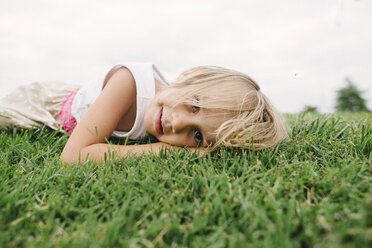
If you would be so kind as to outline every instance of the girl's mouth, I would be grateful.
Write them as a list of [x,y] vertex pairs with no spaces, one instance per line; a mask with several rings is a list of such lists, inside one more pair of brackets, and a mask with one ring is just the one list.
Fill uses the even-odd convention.
[[159,135],[160,134],[164,134],[163,129],[162,123],[161,120],[162,120],[163,108],[161,108],[161,109],[156,120],[155,124],[155,128]]

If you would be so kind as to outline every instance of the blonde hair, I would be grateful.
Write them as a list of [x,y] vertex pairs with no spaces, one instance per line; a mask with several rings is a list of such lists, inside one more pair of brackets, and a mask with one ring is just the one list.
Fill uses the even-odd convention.
[[226,119],[215,132],[216,142],[210,147],[211,151],[218,147],[237,147],[258,150],[265,148],[272,148],[287,137],[287,133],[286,126],[280,115],[267,98],[260,90],[260,88],[256,82],[248,76],[240,72],[233,70],[215,66],[200,66],[188,70],[181,74],[172,85],[171,87],[177,88],[183,91],[183,97],[178,101],[181,103],[191,104],[208,110],[215,115],[219,115]]

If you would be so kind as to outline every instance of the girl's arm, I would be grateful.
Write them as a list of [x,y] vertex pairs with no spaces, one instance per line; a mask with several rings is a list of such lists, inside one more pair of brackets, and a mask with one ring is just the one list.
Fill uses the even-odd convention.
[[140,145],[122,146],[105,144],[105,141],[109,138],[116,127],[119,121],[122,117],[136,102],[136,88],[134,79],[130,71],[125,68],[121,68],[114,73],[107,82],[100,95],[83,116],[75,128],[65,146],[61,155],[61,161],[65,163],[78,162],[82,162],[88,158],[92,158],[96,161],[104,160],[106,156],[108,156],[110,151],[115,151],[118,155],[122,156],[129,152],[135,153],[138,155],[151,152],[158,153],[162,147],[169,146],[163,143],[159,143]]
[[88,159],[87,158],[91,159],[95,162],[103,161],[107,159],[122,157],[128,154],[132,154],[136,156],[140,156],[144,154],[159,154],[160,150],[168,147],[168,148],[173,146],[161,142],[157,142],[157,143],[137,145],[117,145],[102,143],[94,144],[89,146],[82,149],[80,153],[80,157],[78,160],[82,162]]

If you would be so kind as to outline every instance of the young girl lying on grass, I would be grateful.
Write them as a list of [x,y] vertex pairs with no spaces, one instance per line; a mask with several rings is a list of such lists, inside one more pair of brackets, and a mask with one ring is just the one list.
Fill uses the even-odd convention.
[[[39,83],[19,87],[11,94],[0,100],[0,130],[12,126],[27,128],[44,125],[66,132],[72,132],[61,154],[61,161],[66,162],[82,162],[88,159],[103,161],[112,150],[121,157],[128,153],[139,155],[146,153],[158,153],[162,148],[174,146],[210,150],[220,147],[238,147],[258,150],[265,148],[272,148],[287,136],[285,126],[280,116],[256,83],[245,74],[225,68],[213,66],[202,66],[193,68],[182,73],[170,86],[155,66],[148,63],[125,63],[111,68],[103,83],[90,84],[82,87],[51,82]],[[139,139],[149,134],[153,136],[160,142],[150,144],[134,145],[113,145],[104,143],[111,135],[119,138]]]

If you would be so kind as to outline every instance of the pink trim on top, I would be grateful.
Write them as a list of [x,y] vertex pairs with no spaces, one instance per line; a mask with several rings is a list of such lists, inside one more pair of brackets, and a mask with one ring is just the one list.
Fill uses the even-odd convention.
[[69,133],[73,131],[77,124],[77,122],[71,112],[71,107],[75,96],[79,89],[77,89],[77,90],[69,94],[66,98],[62,103],[61,108],[59,114],[59,118],[62,125],[66,132]]

